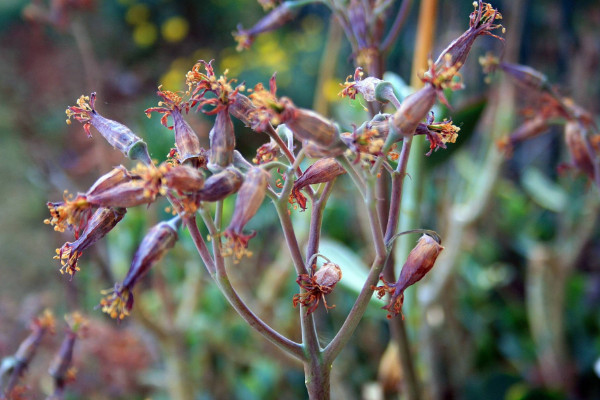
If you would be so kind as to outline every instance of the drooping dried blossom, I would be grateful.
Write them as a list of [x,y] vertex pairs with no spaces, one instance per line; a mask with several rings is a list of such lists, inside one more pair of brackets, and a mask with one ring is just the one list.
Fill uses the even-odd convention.
[[297,107],[288,99],[284,98],[282,101],[284,108],[280,115],[281,120],[293,133],[296,138],[302,141],[309,140],[326,149],[334,147],[340,143],[340,138],[339,131],[335,124],[314,111]]
[[388,283],[381,275],[380,279],[384,285],[378,287],[372,286],[372,289],[376,291],[379,298],[383,297],[387,293],[391,294],[389,303],[382,308],[388,310],[388,319],[401,313],[404,297],[404,291],[410,286],[422,279],[433,267],[440,252],[444,249],[439,242],[427,234],[423,234],[415,246],[409,254],[407,260],[403,266],[397,282],[393,283]]
[[[436,70],[443,69],[456,68],[456,73],[464,65],[473,44],[477,37],[484,35],[491,36],[502,41],[505,40],[491,32],[497,29],[505,29],[494,21],[502,19],[502,15],[488,3],[484,3],[480,0],[473,3],[476,10],[470,14],[469,28],[458,38],[451,42],[449,46],[441,52],[434,65]],[[437,71],[437,76],[441,71]]]
[[263,83],[257,83],[249,97],[253,104],[254,108],[250,109],[248,114],[249,124],[254,131],[258,132],[264,132],[270,124],[276,126],[282,122],[280,114],[284,109],[284,103],[276,97],[276,92],[277,88],[276,81],[276,73],[269,79],[269,89],[264,88]]
[[[191,104],[187,101],[183,101],[183,97],[179,93],[168,91],[163,91],[160,86],[157,92],[158,96],[162,98],[157,107],[153,107],[145,110],[146,115],[150,118],[152,112],[162,113],[161,122],[165,127],[174,130],[175,142],[179,162],[184,163],[189,160],[194,164],[197,164],[197,158],[201,156],[202,149],[197,135],[183,117],[183,112],[188,113]],[[173,126],[168,126],[167,118],[170,114],[173,120]]]
[[375,156],[382,156],[381,150],[389,133],[389,124],[390,114],[376,114],[371,120],[364,123],[358,128],[354,128],[352,133],[344,133],[340,136],[344,142],[356,156],[355,162],[359,161],[362,155],[366,155],[370,160]]
[[56,255],[54,258],[60,260],[61,265],[60,274],[68,273],[72,278],[79,269],[78,262],[84,250],[90,247],[110,232],[123,217],[127,211],[123,208],[99,208],[92,216],[78,239],[73,242],[66,242],[60,249],[56,249]]
[[234,167],[229,167],[207,178],[202,189],[198,193],[200,200],[211,202],[221,200],[232,194],[236,193],[240,188],[244,180],[242,173]]
[[275,8],[262,18],[251,28],[247,29],[243,29],[241,25],[238,25],[237,32],[233,33],[234,38],[238,44],[236,48],[239,51],[250,48],[257,35],[277,29],[293,19],[299,6],[303,5],[301,1],[286,1]]
[[152,163],[148,152],[146,143],[132,132],[128,127],[118,122],[106,118],[100,115],[95,109],[96,92],[88,96],[81,96],[77,101],[77,106],[72,106],[66,109],[66,113],[68,118],[66,123],[70,124],[71,117],[84,124],[84,129],[89,138],[91,135],[90,126],[94,126],[107,141],[115,148],[119,150],[126,156],[134,160],[139,160],[148,166]]
[[548,118],[540,114],[531,119],[525,121],[507,137],[501,139],[497,144],[499,148],[509,154],[511,153],[514,145],[522,141],[536,137],[544,133],[550,128],[550,124]]
[[120,165],[102,176],[90,187],[86,193],[86,195],[94,195],[103,192],[112,188],[122,183],[127,182],[133,179],[132,174],[124,167]]
[[257,212],[264,199],[270,176],[268,172],[259,167],[253,167],[248,172],[240,189],[236,199],[233,215],[230,223],[224,234],[228,239],[228,247],[231,249],[236,260],[240,259],[245,255],[249,255],[247,250],[249,240],[256,235],[256,231],[246,235],[243,232],[244,227]]
[[252,113],[256,108],[251,99],[248,97],[238,92],[235,96],[233,102],[229,108],[229,112],[237,119],[244,123],[245,126],[252,128],[252,121],[250,117]]
[[227,167],[233,163],[233,153],[235,149],[235,136],[233,124],[227,107],[217,113],[215,123],[209,134],[210,146],[210,155],[208,164],[208,168],[212,171],[217,171]]
[[203,188],[204,184],[204,176],[199,170],[185,165],[179,165],[168,169],[163,176],[163,182],[169,189],[177,191],[179,193],[191,193],[196,192]]
[[180,217],[176,217],[170,220],[162,222],[154,226],[145,236],[135,253],[129,270],[126,276],[122,282],[115,285],[114,289],[105,292],[103,293],[108,295],[101,300],[100,304],[101,310],[113,318],[121,320],[128,316],[133,306],[134,300],[132,292],[133,288],[136,284],[163,256],[167,251],[174,246],[178,237],[177,232],[180,221]]
[[326,309],[332,309],[336,305],[330,306],[326,303],[325,295],[330,294],[342,277],[342,270],[338,265],[327,261],[314,275],[300,274],[296,280],[297,283],[304,291],[293,296],[293,302],[295,308],[299,303],[307,308],[306,315],[315,311],[318,306],[321,299]]
[[66,384],[72,382],[75,378],[76,369],[72,367],[72,363],[75,344],[78,339],[84,337],[87,332],[88,322],[80,313],[75,312],[65,316],[68,328],[58,353],[55,356],[50,366],[48,371],[54,380],[54,392],[51,398],[61,398]]
[[307,199],[301,192],[302,189],[310,185],[315,184],[328,182],[333,180],[340,175],[347,173],[342,166],[333,158],[324,158],[318,160],[306,169],[302,175],[294,183],[290,197],[290,203],[297,202],[300,207],[305,211]]
[[390,120],[390,126],[395,129],[394,133],[400,139],[405,135],[413,135],[422,119],[423,121],[435,103],[437,95],[437,90],[434,86],[427,84],[423,88],[404,99],[399,109],[395,112]]
[[[192,67],[186,76],[186,81],[190,95],[189,107],[194,107],[199,104],[200,108],[208,105],[213,107],[210,111],[202,111],[208,115],[214,115],[230,106],[234,103],[239,92],[244,90],[244,86],[240,85],[234,88],[232,84],[236,82],[236,79],[228,79],[227,75],[228,71],[226,69],[221,76],[217,77],[212,66],[212,61],[208,62],[201,60]],[[209,92],[215,95],[210,98],[205,97]],[[202,66],[206,72],[201,72]]]

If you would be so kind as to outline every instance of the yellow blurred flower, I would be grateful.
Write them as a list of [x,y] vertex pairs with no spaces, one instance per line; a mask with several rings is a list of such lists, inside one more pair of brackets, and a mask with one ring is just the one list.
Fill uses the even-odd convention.
[[178,42],[184,39],[187,35],[189,31],[189,24],[187,20],[180,16],[176,16],[168,19],[162,24],[161,29],[162,35],[165,40],[169,42]]
[[136,44],[141,47],[146,47],[150,46],[156,42],[158,35],[158,30],[155,24],[149,23],[142,23],[135,28],[133,34],[133,39]]

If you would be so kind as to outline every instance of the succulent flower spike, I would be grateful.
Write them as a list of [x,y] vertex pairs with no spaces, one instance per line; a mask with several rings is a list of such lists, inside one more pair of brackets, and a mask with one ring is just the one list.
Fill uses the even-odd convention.
[[340,175],[347,173],[340,164],[333,158],[324,158],[318,160],[306,169],[302,175],[294,183],[290,197],[290,203],[297,202],[303,211],[306,209],[306,197],[301,192],[302,189],[310,185],[315,184],[328,182],[333,180]]
[[78,261],[84,250],[90,247],[112,230],[125,214],[126,210],[122,208],[113,209],[109,208],[100,208],[93,214],[84,230],[76,241],[72,242],[66,242],[60,249],[56,249],[57,254],[54,258],[60,260],[61,265],[60,274],[68,273],[72,278],[76,272],[80,270],[78,265]]
[[296,281],[300,287],[305,291],[294,295],[293,300],[294,308],[300,303],[307,308],[307,315],[315,311],[318,306],[321,299],[326,309],[332,309],[336,305],[330,306],[326,303],[325,295],[330,294],[342,277],[342,270],[338,265],[331,262],[327,262],[313,275],[303,274],[299,275]]
[[238,31],[233,33],[234,38],[238,44],[236,48],[239,51],[250,48],[255,39],[259,34],[278,29],[294,18],[297,10],[302,6],[308,2],[305,1],[285,1],[274,9],[261,19],[251,28],[246,30],[242,28],[241,24],[237,26]]
[[430,156],[433,151],[436,151],[440,148],[446,149],[446,143],[455,143],[459,133],[460,128],[452,124],[452,120],[445,120],[438,122],[434,122],[434,115],[431,111],[426,124],[420,123],[416,130],[416,134],[424,134],[430,143],[430,149],[426,156]]
[[126,276],[122,282],[115,285],[114,289],[102,292],[107,295],[101,300],[100,305],[102,311],[108,314],[112,318],[122,320],[128,315],[133,306],[134,300],[132,291],[137,282],[161,259],[168,250],[174,246],[178,238],[177,231],[182,221],[178,216],[170,220],[162,222],[156,225],[147,233],[135,253],[129,270]]
[[198,193],[200,200],[211,202],[221,200],[232,194],[236,193],[240,188],[244,180],[242,173],[233,167],[229,167],[207,178],[202,189]]
[[503,33],[505,29],[494,21],[502,19],[502,15],[488,3],[484,3],[480,0],[473,3],[476,10],[470,14],[470,25],[469,29],[456,39],[444,50],[443,50],[434,64],[438,76],[440,73],[440,69],[455,69],[456,73],[464,64],[473,44],[477,37],[487,35],[503,41],[504,39],[491,32],[497,29],[501,29]]
[[264,199],[270,176],[268,172],[259,167],[253,167],[248,172],[236,198],[235,206],[232,218],[230,223],[224,234],[229,239],[228,246],[232,251],[236,261],[248,254],[247,248],[249,240],[256,235],[256,231],[247,235],[243,233],[244,227],[257,212]]
[[106,118],[100,115],[95,109],[96,92],[88,96],[81,96],[77,101],[77,106],[72,106],[66,109],[66,113],[68,118],[66,123],[70,124],[71,117],[84,124],[84,129],[88,136],[91,137],[90,126],[94,126],[107,141],[115,148],[131,159],[140,161],[147,165],[151,165],[152,162],[149,156],[146,143],[132,132],[128,127],[118,122]]
[[387,282],[380,276],[383,286],[376,287],[372,285],[372,289],[376,291],[379,298],[383,297],[388,292],[391,296],[388,305],[382,308],[388,310],[388,319],[401,313],[404,297],[404,291],[410,286],[421,280],[433,267],[436,260],[440,252],[444,249],[439,242],[430,235],[423,234],[413,249],[409,254],[396,283],[391,283]]

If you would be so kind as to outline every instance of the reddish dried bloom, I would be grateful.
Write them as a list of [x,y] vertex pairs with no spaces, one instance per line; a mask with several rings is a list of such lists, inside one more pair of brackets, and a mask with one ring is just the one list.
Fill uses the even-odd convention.
[[460,128],[452,124],[452,120],[445,120],[438,122],[434,122],[434,117],[433,112],[429,116],[426,124],[421,124],[417,127],[416,134],[424,134],[430,143],[430,151],[425,155],[430,156],[433,151],[436,151],[440,148],[446,149],[446,143],[455,143],[459,133]]
[[267,163],[272,161],[276,161],[280,150],[279,146],[272,138],[269,142],[262,145],[257,149],[256,157],[251,161],[258,165]]
[[462,76],[459,71],[462,64],[453,62],[450,54],[446,54],[444,58],[445,62],[439,65],[432,62],[431,58],[428,62],[429,68],[421,78],[424,83],[429,83],[438,90],[438,97],[442,103],[449,107],[449,105],[442,92],[443,89],[449,89],[453,91],[463,89]]
[[92,206],[88,201],[85,195],[79,194],[75,197],[71,194],[65,191],[63,197],[64,202],[55,202],[57,203],[48,202],[47,206],[52,217],[44,220],[44,223],[54,226],[54,231],[63,232],[67,229],[73,230],[75,234],[75,238],[79,236],[79,232],[84,229],[87,222],[92,213]]
[[333,158],[323,158],[325,159],[320,159],[306,169],[302,175],[294,183],[290,197],[290,203],[297,202],[300,207],[305,211],[307,198],[301,193],[302,189],[310,185],[315,184],[328,182],[333,180],[338,176],[346,173],[343,167]]
[[248,97],[238,92],[235,96],[233,103],[229,106],[229,111],[234,117],[243,122],[245,126],[252,128],[252,121],[250,117],[252,113],[256,108],[251,99]]
[[224,109],[218,112],[214,125],[209,134],[210,146],[210,155],[208,164],[208,168],[213,171],[225,168],[233,163],[235,144],[235,136],[233,124],[227,106]]
[[480,0],[474,3],[476,10],[470,14],[470,25],[469,29],[451,43],[440,55],[435,63],[435,69],[450,68],[455,67],[456,72],[464,65],[473,44],[477,37],[484,35],[491,36],[502,41],[504,40],[491,32],[500,28],[504,31],[502,25],[493,23],[498,20],[502,19],[502,15],[488,3],[484,3]]
[[[243,84],[234,88],[233,84],[237,80],[227,78],[227,69],[218,79],[212,66],[212,61],[208,63],[201,60],[193,66],[192,70],[187,73],[186,80],[191,95],[190,106],[193,107],[199,104],[201,108],[206,105],[213,106],[213,109],[205,113],[208,115],[216,114],[234,103],[239,92],[244,90]],[[215,96],[214,98],[204,98],[207,92],[212,92]],[[199,71],[201,67],[204,67],[205,73]]]
[[258,167],[253,167],[248,172],[236,198],[235,206],[232,218],[230,223],[224,234],[229,240],[228,246],[232,251],[237,261],[249,252],[247,252],[248,241],[257,234],[256,232],[246,235],[243,232],[244,227],[257,212],[264,199],[270,175],[268,172]]
[[66,109],[68,125],[72,117],[73,118],[84,124],[84,129],[88,136],[91,137],[90,126],[94,126],[107,141],[115,148],[119,150],[126,156],[132,159],[139,160],[148,166],[152,163],[148,152],[146,143],[132,132],[128,127],[118,122],[106,118],[100,115],[95,109],[95,105],[96,93],[91,93],[90,97],[82,95],[77,101],[77,106],[72,106]]
[[364,123],[358,128],[354,128],[352,133],[342,133],[342,140],[353,152],[358,153],[355,162],[359,161],[362,155],[367,155],[368,158],[374,158],[371,156],[382,156],[381,150],[389,133],[389,124],[390,114],[377,114],[373,119]]
[[243,175],[235,167],[228,167],[222,171],[212,175],[206,179],[203,189],[198,192],[200,200],[212,202],[224,199],[228,196],[237,192],[244,181]]
[[154,226],[145,236],[135,253],[129,270],[123,282],[115,285],[114,289],[104,292],[107,296],[101,300],[100,304],[101,310],[113,318],[121,320],[125,318],[129,313],[133,306],[134,301],[132,291],[137,282],[161,259],[168,250],[174,246],[178,237],[177,232],[180,221],[180,217],[176,217],[168,221],[162,222]]
[[238,31],[233,33],[234,38],[238,44],[236,48],[239,51],[250,48],[256,36],[263,33],[277,29],[294,18],[296,9],[300,6],[302,2],[286,1],[278,6],[257,22],[252,28],[244,30],[241,25],[237,26]]
[[306,274],[299,275],[296,281],[301,288],[305,290],[304,292],[294,295],[293,300],[294,308],[299,304],[308,307],[306,313],[307,315],[315,311],[318,306],[321,299],[326,309],[330,309],[336,306],[329,306],[326,301],[325,296],[333,291],[336,285],[342,279],[342,269],[336,264],[327,261],[312,277]]
[[113,209],[109,208],[100,208],[92,215],[85,228],[77,240],[73,242],[66,242],[60,249],[56,249],[56,255],[54,258],[60,260],[61,266],[60,270],[61,274],[68,273],[72,278],[79,269],[78,262],[84,250],[90,247],[112,230],[125,214],[126,210],[122,208]]
[[432,269],[439,254],[443,249],[440,243],[427,234],[423,234],[409,255],[402,269],[397,282],[393,284],[385,281],[382,276],[380,278],[384,285],[379,287],[372,286],[372,289],[376,291],[379,298],[383,297],[387,293],[391,294],[389,305],[382,307],[388,311],[388,318],[400,314],[402,309],[405,289],[419,281]]
[[204,177],[200,171],[185,165],[179,165],[171,168],[164,174],[164,183],[169,189],[177,191],[179,193],[189,193],[196,192],[203,188],[204,184]]

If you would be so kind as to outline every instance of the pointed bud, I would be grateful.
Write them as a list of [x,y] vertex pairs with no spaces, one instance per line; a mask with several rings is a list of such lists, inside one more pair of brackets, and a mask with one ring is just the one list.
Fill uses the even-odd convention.
[[405,289],[419,281],[432,269],[439,254],[444,248],[431,235],[423,234],[409,254],[407,260],[403,266],[397,282],[392,284],[388,283],[381,276],[380,278],[385,286],[377,287],[372,287],[380,298],[387,293],[391,293],[389,304],[383,308],[388,310],[388,318],[401,313],[404,297],[404,293]]
[[233,152],[235,148],[235,136],[233,124],[227,108],[227,107],[217,113],[215,123],[209,134],[210,144],[210,155],[208,167],[211,171],[217,171],[227,167],[233,163]]
[[211,176],[205,181],[204,186],[198,193],[200,198],[199,200],[212,202],[224,199],[228,196],[237,192],[240,188],[244,179],[242,174],[236,168],[230,167]]
[[57,254],[54,258],[60,260],[61,265],[60,274],[67,272],[72,277],[79,270],[78,261],[84,250],[90,247],[110,232],[123,217],[127,211],[123,208],[114,209],[110,208],[100,208],[92,215],[85,228],[77,240],[73,242],[66,242],[61,248],[56,250]]
[[145,236],[135,253],[129,271],[121,284],[116,284],[114,289],[108,292],[106,297],[101,300],[100,305],[102,311],[108,314],[113,318],[122,319],[128,315],[133,306],[134,301],[132,291],[137,282],[161,259],[168,250],[174,246],[178,238],[177,231],[181,221],[178,216],[168,221],[162,222],[154,226]]
[[106,118],[100,115],[95,109],[95,105],[96,93],[92,93],[89,97],[81,96],[77,102],[77,106],[69,107],[66,111],[69,121],[71,117],[83,123],[86,132],[91,138],[90,125],[94,126],[107,141],[115,148],[119,150],[126,156],[134,160],[139,160],[148,166],[152,163],[148,152],[146,143],[132,132],[128,127],[118,122]]
[[268,172],[258,167],[253,167],[248,172],[240,189],[236,199],[233,215],[229,226],[224,234],[229,240],[229,246],[232,250],[234,255],[237,260],[241,259],[247,252],[248,241],[257,234],[256,232],[246,235],[243,232],[244,227],[257,212],[264,199],[270,175]]
[[164,180],[167,187],[180,193],[185,193],[196,192],[203,188],[204,184],[204,176],[200,171],[191,167],[184,165],[180,165],[169,169],[164,175]]
[[414,134],[419,124],[427,115],[435,103],[437,94],[435,88],[431,85],[426,85],[415,93],[405,98],[400,107],[393,115],[390,121],[391,126],[395,129],[394,133],[398,141],[402,136]]
[[323,158],[325,159],[320,159],[306,169],[302,175],[295,182],[290,197],[290,202],[296,201],[304,211],[306,208],[306,197],[301,192],[302,189],[310,185],[315,184],[328,182],[333,180],[338,176],[346,173],[343,167],[333,158]]

